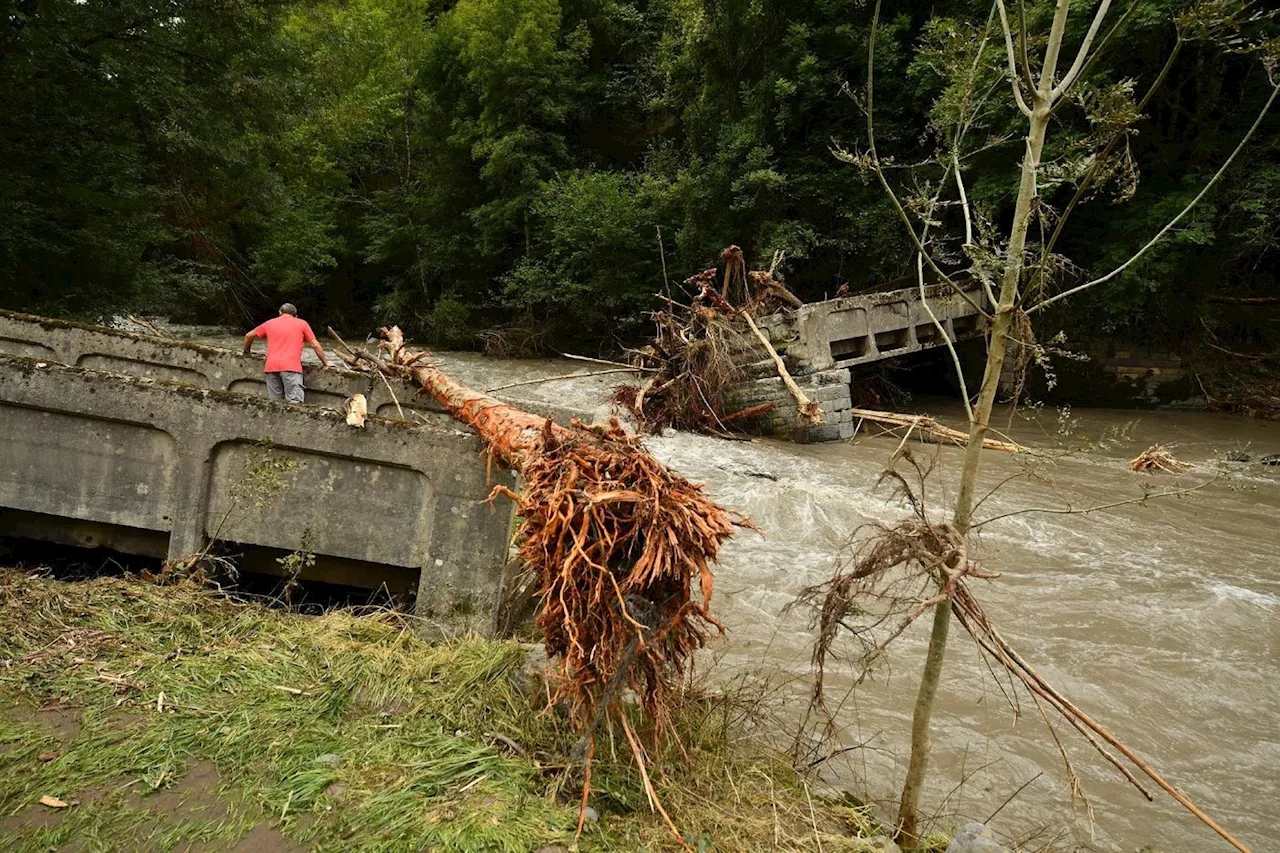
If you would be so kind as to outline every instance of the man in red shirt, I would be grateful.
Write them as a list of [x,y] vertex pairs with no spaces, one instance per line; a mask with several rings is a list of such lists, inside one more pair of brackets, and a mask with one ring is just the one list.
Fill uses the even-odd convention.
[[296,307],[291,303],[284,303],[279,310],[279,316],[260,325],[244,336],[244,355],[250,356],[253,340],[257,338],[265,338],[267,342],[265,374],[269,399],[300,403],[304,401],[304,392],[301,355],[304,342],[310,345],[326,369],[330,364],[308,323],[298,318]]

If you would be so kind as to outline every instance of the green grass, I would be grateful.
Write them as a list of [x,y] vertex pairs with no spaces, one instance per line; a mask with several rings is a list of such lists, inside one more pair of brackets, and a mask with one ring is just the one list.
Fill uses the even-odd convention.
[[[299,616],[253,604],[238,603],[191,584],[164,587],[112,579],[66,583],[0,569],[0,814],[9,850],[45,850],[71,843],[78,849],[224,849],[264,824],[311,850],[529,850],[573,843],[581,772],[564,767],[575,737],[522,667],[526,653],[518,643],[471,639],[429,645],[398,614]],[[856,834],[877,831],[862,809],[812,798],[783,759],[743,734],[761,732],[769,719],[758,699],[721,695],[687,699],[678,716],[680,741],[649,757],[650,773],[666,807],[693,849],[815,849],[815,834],[825,850],[859,850]],[[578,849],[677,849],[671,834],[649,807],[623,738],[604,731],[597,751],[591,803],[601,816],[578,840]],[[216,769],[216,807],[199,813],[172,805],[189,768],[206,761]],[[45,794],[73,804],[52,817],[37,802]],[[62,743],[50,723],[74,726]],[[329,753],[342,757],[340,763],[315,760]]]

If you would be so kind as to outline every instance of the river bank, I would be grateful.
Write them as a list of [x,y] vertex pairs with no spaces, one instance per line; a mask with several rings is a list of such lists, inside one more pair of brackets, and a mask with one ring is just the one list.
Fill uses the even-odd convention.
[[[56,848],[292,851],[304,849],[564,851],[571,846],[578,815],[577,772],[565,770],[575,736],[554,712],[545,712],[541,685],[524,665],[525,651],[518,643],[469,639],[433,646],[417,638],[403,614],[336,610],[312,618],[232,600],[190,582],[164,588],[139,580],[101,578],[71,583],[0,568],[0,826],[8,851],[43,851]],[[690,844],[699,849],[875,850],[865,839],[879,831],[865,806],[818,797],[768,744],[776,731],[767,695],[747,689],[689,696],[678,725],[686,756],[675,746],[650,758],[654,785]],[[675,849],[675,839],[649,807],[628,752],[603,735],[594,766],[591,820],[577,845],[580,850]]]

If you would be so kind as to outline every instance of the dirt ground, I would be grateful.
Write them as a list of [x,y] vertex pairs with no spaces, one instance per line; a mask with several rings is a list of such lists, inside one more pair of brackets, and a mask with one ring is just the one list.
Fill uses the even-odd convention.
[[[188,853],[301,853],[307,849],[265,822],[248,829],[237,842],[162,843],[158,841],[177,825],[187,822],[218,822],[230,817],[231,810],[220,794],[221,780],[212,761],[200,760],[191,763],[183,776],[159,780],[155,787],[121,777],[116,784],[85,789],[62,799],[66,807],[49,806],[36,801],[0,818],[0,838],[8,839],[5,849],[14,850],[17,839],[57,828],[72,810],[122,799],[124,809],[148,812],[149,818],[134,835],[116,839],[118,850],[143,850],[160,848]],[[0,718],[14,723],[36,723],[55,738],[58,746],[26,760],[43,763],[55,760],[70,746],[82,729],[79,709],[58,704],[36,709],[15,703],[0,710]],[[121,729],[140,724],[137,715],[119,714],[116,725]],[[54,851],[76,851],[89,849],[73,838],[67,843],[53,846]],[[19,742],[0,745],[0,754],[14,750]]]

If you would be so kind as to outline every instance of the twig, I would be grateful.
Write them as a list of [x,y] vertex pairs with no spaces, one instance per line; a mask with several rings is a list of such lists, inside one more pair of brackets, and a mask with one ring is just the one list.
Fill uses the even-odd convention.
[[377,371],[377,375],[381,378],[396,407],[401,420],[406,420],[404,412],[386,376],[381,371]]
[[1127,499],[1081,508],[1068,506],[1064,508],[1043,508],[1031,507],[1000,514],[972,524],[970,530],[975,530],[995,521],[1018,515],[1034,513],[1051,514],[1085,514],[1132,504],[1144,503],[1149,500],[1167,497],[1177,497],[1197,491],[1217,481],[1221,473],[1216,473],[1213,477],[1197,485],[1181,489],[1150,493],[1139,497]]
[[561,357],[568,359],[581,361],[628,369],[637,372],[654,372],[655,368],[631,365],[621,362],[589,357],[566,353],[556,353]]
[[993,819],[1026,788],[1043,776],[1043,770],[1024,783],[1017,789],[994,811],[982,822],[989,825]]
[[485,389],[485,393],[491,393],[512,388],[563,380],[598,376],[612,374],[641,372],[642,369],[634,367],[625,367],[596,371],[564,374],[548,377],[519,381]]
[[670,286],[665,257],[665,251],[660,226],[655,226],[657,235],[664,285],[664,291],[669,297],[670,293]]
[[662,805],[656,793],[648,775],[642,751],[628,720],[625,714],[620,713],[618,716],[621,722],[624,733],[633,752],[650,805],[661,814],[672,833],[683,848],[687,850],[693,850],[681,834]]
[[806,780],[802,780],[803,782],[810,813],[811,823],[813,828],[816,845],[818,853],[822,853],[823,849],[816,820],[816,815],[813,804],[808,785]]
[[464,793],[477,785],[481,782],[489,778],[490,773],[485,773],[460,788],[458,792],[459,794]]

